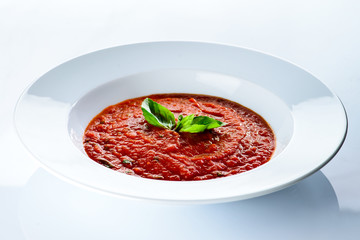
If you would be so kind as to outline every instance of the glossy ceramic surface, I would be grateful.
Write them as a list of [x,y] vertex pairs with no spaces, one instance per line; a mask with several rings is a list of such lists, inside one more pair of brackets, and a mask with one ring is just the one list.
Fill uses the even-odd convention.
[[[75,183],[118,196],[161,201],[188,203],[199,203],[222,202],[249,198],[269,193],[286,187],[310,175],[326,164],[335,154],[341,146],[346,134],[347,122],[345,111],[339,99],[323,84],[309,73],[290,63],[262,53],[237,47],[216,44],[195,42],[154,42],[121,46],[103,50],[79,57],[54,68],[32,84],[24,93],[19,101],[16,112],[16,124],[18,132],[23,142],[44,167],[59,176]],[[170,93],[172,92],[207,94],[226,98],[237,102],[256,111],[268,121],[274,130],[277,138],[277,149],[273,158],[266,164],[251,171],[229,177],[211,180],[191,182],[173,182],[145,179],[126,175],[105,168],[95,163],[84,154],[81,141],[83,132],[88,122],[105,107],[129,98],[155,93]]]

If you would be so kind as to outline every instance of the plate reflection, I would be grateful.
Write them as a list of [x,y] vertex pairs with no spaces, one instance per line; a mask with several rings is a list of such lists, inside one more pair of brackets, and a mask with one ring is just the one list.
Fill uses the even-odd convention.
[[39,240],[44,239],[60,240],[67,239],[198,239],[235,239],[239,235],[243,239],[254,239],[280,237],[280,239],[304,239],[305,236],[324,237],[323,230],[328,229],[326,234],[331,234],[328,228],[330,222],[335,220],[339,211],[338,203],[334,190],[326,178],[320,171],[300,182],[283,190],[257,198],[228,203],[201,205],[176,205],[118,198],[81,188],[60,180],[42,169],[38,169],[29,181],[22,194],[19,204],[19,219],[26,238]]

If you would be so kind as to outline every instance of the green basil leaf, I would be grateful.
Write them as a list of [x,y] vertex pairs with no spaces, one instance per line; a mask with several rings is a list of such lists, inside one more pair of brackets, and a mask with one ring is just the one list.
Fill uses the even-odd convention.
[[202,132],[208,129],[211,129],[219,127],[226,125],[227,124],[207,116],[198,116],[194,117],[194,115],[189,115],[181,120],[181,121],[176,128],[179,132],[184,132],[195,133]]
[[194,125],[189,125],[180,129],[179,132],[184,132],[195,133],[204,132],[206,129],[206,125],[192,124]]
[[226,123],[222,122],[207,116],[198,116],[194,118],[192,123],[194,124],[205,125],[207,126],[206,129],[211,129],[219,127],[226,125]]
[[169,110],[165,107],[148,98],[146,98],[142,103],[141,107],[142,109],[143,114],[145,118],[148,123],[155,126],[169,129],[173,129],[174,128],[176,123],[175,120],[174,114]]
[[194,114],[191,114],[191,115],[184,117],[181,115],[179,115],[178,120],[178,122],[176,128],[173,130],[177,131],[181,129],[185,126],[191,125],[191,121],[192,122],[194,118]]

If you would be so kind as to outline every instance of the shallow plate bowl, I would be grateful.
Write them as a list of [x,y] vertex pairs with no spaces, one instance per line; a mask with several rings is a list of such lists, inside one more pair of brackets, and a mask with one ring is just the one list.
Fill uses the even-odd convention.
[[[308,72],[288,62],[266,54],[243,48],[218,44],[195,42],[149,42],[115,47],[87,54],[69,61],[49,71],[29,86],[19,99],[15,113],[15,124],[20,137],[27,148],[45,168],[56,175],[73,183],[118,196],[159,201],[182,203],[209,203],[239,200],[259,196],[282,189],[297,182],[318,170],[331,160],[343,143],[347,129],[347,120],[345,111],[338,97],[321,82]],[[84,131],[90,120],[104,108],[127,99],[156,93],[189,93],[213,95],[235,101],[253,110],[263,116],[273,129],[276,136],[276,152],[269,162],[253,170],[233,176],[209,180],[180,182],[146,179],[127,175],[108,169],[88,158],[83,149],[82,140]]]

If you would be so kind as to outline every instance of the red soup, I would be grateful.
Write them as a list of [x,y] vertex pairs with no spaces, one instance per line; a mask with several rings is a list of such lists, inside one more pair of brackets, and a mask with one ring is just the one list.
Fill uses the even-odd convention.
[[226,125],[199,133],[178,132],[171,130],[150,125],[144,118],[141,108],[142,102],[146,97],[130,99],[106,108],[91,121],[85,131],[84,138],[84,148],[89,157],[100,164],[119,172],[154,179],[172,180],[181,181],[210,179],[237,174],[253,169],[269,161],[275,149],[275,137],[273,131],[261,116],[239,104],[222,98],[212,96],[189,94],[160,94],[147,97],[167,108],[174,113],[176,120],[179,115],[187,116],[191,114],[207,116],[226,123]]

